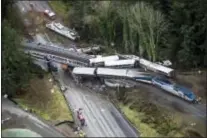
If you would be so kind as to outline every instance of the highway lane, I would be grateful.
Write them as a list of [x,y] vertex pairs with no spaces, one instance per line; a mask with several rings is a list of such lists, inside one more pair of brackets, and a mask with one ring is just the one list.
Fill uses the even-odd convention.
[[18,8],[20,9],[22,13],[25,13],[32,10],[31,9],[30,3],[32,4],[35,11],[40,12],[45,12],[43,11],[47,9],[51,11],[52,11],[52,10],[48,4],[48,2],[46,1],[26,1],[20,0],[22,1],[18,1],[17,4]]
[[87,126],[83,128],[85,129],[84,130],[87,134],[87,136],[92,137],[137,137],[137,135],[135,131],[128,123],[110,101],[99,95],[93,92],[92,92],[85,88],[75,84],[73,80],[69,77],[69,75],[64,73],[60,68],[57,75],[58,80],[60,81],[61,85],[65,85],[68,89],[65,93],[65,95],[72,108],[74,112],[75,115],[76,113],[76,109],[81,108],[83,108],[83,113],[86,118],[86,122]]
[[[48,3],[48,1],[43,1],[39,0],[35,1],[24,1],[20,0],[22,1],[17,1],[17,3],[16,4],[18,8],[22,14],[23,15],[27,13],[27,12],[32,10],[31,9],[30,3],[32,3],[34,8],[34,11],[39,12],[44,12],[47,8],[49,11],[53,11],[56,14],[52,9]],[[50,32],[45,31],[47,32],[45,32],[47,39],[54,41],[53,40],[54,35],[57,35],[59,34],[57,34],[53,32],[49,33]],[[77,43],[71,40],[67,39],[66,38],[64,42],[60,42],[65,44],[61,46],[67,46],[68,48],[68,44],[76,45]],[[59,22],[64,24],[59,17],[56,17],[55,21]],[[53,33],[55,34],[53,35]]]
[[[31,130],[39,134],[44,137],[64,137],[62,134],[53,127],[44,122],[33,115],[24,111],[21,109],[16,105],[7,99],[2,98],[2,120],[6,120],[5,119],[8,121],[4,121],[2,125],[3,126],[7,128],[26,128]],[[12,122],[15,122],[13,125]]]

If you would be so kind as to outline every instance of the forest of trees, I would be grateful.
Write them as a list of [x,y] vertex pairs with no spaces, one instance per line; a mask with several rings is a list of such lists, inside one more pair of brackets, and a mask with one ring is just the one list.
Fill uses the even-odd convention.
[[9,96],[13,96],[18,92],[25,91],[28,85],[29,80],[34,76],[38,75],[42,76],[44,72],[43,71],[40,67],[33,64],[32,59],[26,55],[25,55],[23,51],[20,51],[22,36],[23,36],[22,32],[23,31],[18,28],[17,24],[21,25],[21,21],[18,20],[18,17],[9,17],[8,14],[10,13],[13,2],[9,1],[3,0],[4,5],[2,11],[3,16],[2,17],[2,37],[1,48],[2,52],[1,63],[1,71],[2,77],[1,75],[2,83],[2,95],[6,94]]
[[[170,59],[173,63],[174,67],[179,69],[186,68],[202,68],[207,66],[207,0],[201,0],[150,0],[123,1],[73,1],[61,0],[70,7],[68,14],[69,19],[68,23],[77,29],[84,41],[102,44],[112,49],[116,49],[118,52],[135,54],[153,61],[158,61],[166,59]],[[7,17],[8,11],[11,7],[13,1],[3,0],[2,17],[2,94],[6,93],[10,94],[15,93],[16,89],[23,88],[28,81],[33,73],[39,73],[37,67],[32,64],[31,60],[22,53],[18,48],[20,45],[21,35],[15,27],[14,27],[18,20],[18,17],[12,17],[15,21],[12,21]]]
[[[195,68],[203,67],[207,66],[207,10],[207,1],[205,0],[151,0],[123,1],[72,1],[62,0],[68,5],[70,5],[69,18],[68,22],[80,32],[82,39],[83,39],[89,42],[98,43],[114,48],[118,51],[124,53],[130,53],[135,54],[153,61],[157,61],[169,59],[173,62],[174,67],[178,69]],[[110,45],[114,42],[114,46]]]
[[21,51],[19,50],[21,39],[20,35],[17,32],[10,24],[7,20],[4,20],[2,24],[2,59],[1,70],[2,78],[1,76],[2,82],[2,94],[8,94],[9,96],[13,96],[18,91],[26,90],[29,81],[33,76],[38,74],[42,74],[43,72],[41,68],[33,64],[32,60]]

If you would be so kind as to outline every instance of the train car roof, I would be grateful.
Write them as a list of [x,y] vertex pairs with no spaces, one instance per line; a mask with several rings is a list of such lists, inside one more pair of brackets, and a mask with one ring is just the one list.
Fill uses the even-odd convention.
[[119,56],[127,59],[131,59],[138,60],[139,62],[140,58],[140,57],[133,55],[127,55],[119,54]]
[[127,70],[125,69],[116,69],[102,68],[97,68],[97,75],[102,75],[111,76],[115,76],[126,77],[127,75]]
[[111,56],[101,57],[98,57],[89,59],[90,63],[94,63],[103,62],[109,60],[119,60],[119,56],[115,55]]
[[136,61],[133,59],[128,59],[124,60],[114,60],[110,61],[110,60],[105,61],[105,66],[111,66],[124,65],[128,65],[135,64]]
[[95,75],[94,72],[96,68],[80,67],[75,67],[72,72],[75,74],[80,75]]
[[128,70],[127,75],[129,77],[134,77],[132,78],[139,77],[146,77],[150,76],[151,78],[152,75],[148,73],[144,72],[141,72],[132,70]]
[[140,59],[140,63],[151,68],[162,71],[162,72],[169,73],[175,70],[170,68],[154,63],[144,59]]

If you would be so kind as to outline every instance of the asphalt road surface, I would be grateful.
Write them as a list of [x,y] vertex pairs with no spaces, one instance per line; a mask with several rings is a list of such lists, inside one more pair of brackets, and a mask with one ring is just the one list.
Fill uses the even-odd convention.
[[83,113],[86,119],[86,123],[88,125],[82,129],[87,133],[87,136],[92,137],[137,137],[136,131],[129,124],[123,117],[111,102],[104,98],[100,95],[92,92],[85,88],[80,86],[81,85],[76,85],[69,75],[65,73],[62,69],[58,69],[57,77],[62,85],[65,85],[68,89],[65,93],[65,95],[67,99],[70,104],[73,111],[74,111],[75,117],[77,120],[76,115],[76,110],[79,108],[83,108]]
[[21,109],[16,105],[7,99],[2,98],[2,123],[1,123],[3,128],[26,128],[31,130],[39,134],[44,137],[64,137],[63,135],[54,128],[51,126],[50,126],[31,114],[26,112]]
[[[127,123],[120,114],[111,103],[102,97],[98,94],[93,92],[93,94],[89,89],[79,85],[76,85],[70,77],[59,68],[57,75],[58,80],[60,81],[61,85],[65,85],[68,89],[65,93],[67,99],[76,114],[76,109],[80,108],[84,108],[84,114],[86,117],[86,123],[89,125],[83,129],[88,133],[88,136],[126,136],[132,136],[136,134],[131,127]],[[176,96],[174,96],[153,86],[147,84],[141,83],[137,83],[138,87],[148,93],[149,100],[157,104],[174,110],[193,117],[200,120],[205,124],[206,120],[206,105],[202,104],[191,104]],[[130,85],[131,81],[124,80]],[[43,65],[46,66],[46,64]]]
[[25,13],[31,10],[30,2],[33,6],[35,11],[41,12],[45,12],[43,11],[46,10],[46,9],[52,11],[50,7],[51,6],[49,6],[47,1],[19,1],[18,0],[17,5],[23,14],[24,13]]
[[[35,1],[24,1],[20,0],[22,1],[17,1],[17,3],[16,4],[22,15],[23,15],[32,10],[30,3],[32,4],[34,8],[33,7],[34,11],[39,12],[44,12],[46,10],[52,11],[56,14],[49,5],[48,2],[49,1],[43,1],[39,0]],[[60,35],[50,30],[49,32],[47,31],[46,30],[45,34],[42,34],[43,36],[45,35],[46,37],[49,41],[54,39],[55,35]],[[77,45],[77,43],[67,38],[66,38],[64,42],[61,42],[64,44],[60,46],[69,47],[73,47],[67,44],[70,44]],[[56,17],[55,21],[59,22],[63,24],[64,24],[61,19],[57,16]]]

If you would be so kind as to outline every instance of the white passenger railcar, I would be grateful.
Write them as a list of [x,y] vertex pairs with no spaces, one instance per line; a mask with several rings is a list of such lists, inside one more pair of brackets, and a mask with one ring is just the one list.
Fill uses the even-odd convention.
[[95,70],[96,72],[96,68],[82,67],[75,67],[72,72],[73,74],[83,76],[91,76],[95,77],[96,75]]
[[122,55],[120,54],[119,56],[126,59],[133,59],[137,61],[139,61],[140,66],[141,66],[146,69],[160,74],[170,77],[174,77],[175,75],[175,71],[172,69],[168,67],[166,67],[162,65],[157,64],[147,60],[134,55]]
[[90,65],[91,66],[104,66],[104,62],[107,61],[114,61],[119,60],[119,56],[115,55],[111,56],[108,56],[104,57],[100,56],[102,57],[98,56],[99,57],[89,59]]
[[152,79],[152,84],[159,87],[164,90],[172,94],[177,96],[190,102],[197,102],[197,99],[195,94],[189,89],[177,84],[175,84],[167,79],[166,78],[156,77]]
[[124,59],[126,60],[121,60],[113,61],[115,60],[110,61],[108,60],[104,62],[104,66],[106,67],[115,68],[127,68],[131,67],[132,68],[137,67],[139,63],[135,60],[133,59]]
[[157,73],[162,74],[168,77],[171,77],[175,76],[175,72],[174,69],[169,68],[162,65],[157,64],[150,61],[144,59],[140,59],[140,62],[139,62],[141,66],[148,70],[153,71]]
[[58,33],[72,40],[75,40],[79,38],[80,37],[77,32],[73,30],[66,27],[59,23],[52,22],[47,24],[46,23],[46,27],[56,32],[57,33]]

